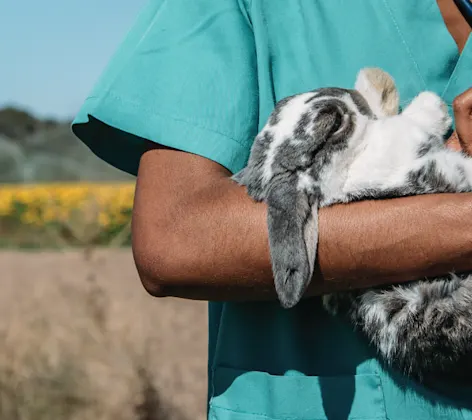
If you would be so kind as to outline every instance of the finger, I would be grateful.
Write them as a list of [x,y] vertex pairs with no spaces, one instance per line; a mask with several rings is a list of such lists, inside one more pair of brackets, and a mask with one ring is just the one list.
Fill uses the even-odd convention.
[[457,134],[455,130],[452,135],[450,137],[446,142],[446,146],[451,149],[455,151],[462,151],[462,147]]
[[462,147],[463,151],[472,156],[472,87],[454,99],[453,103],[453,107],[456,126],[456,131],[458,139]]

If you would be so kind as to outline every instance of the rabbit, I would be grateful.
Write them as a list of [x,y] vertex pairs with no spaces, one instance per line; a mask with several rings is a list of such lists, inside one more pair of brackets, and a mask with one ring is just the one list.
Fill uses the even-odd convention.
[[[291,308],[299,302],[311,280],[315,265],[318,237],[318,209],[335,204],[370,199],[380,199],[432,193],[472,192],[472,158],[446,147],[445,139],[452,122],[445,104],[437,94],[427,91],[420,93],[399,113],[399,95],[391,75],[379,68],[363,68],[358,72],[354,89],[327,87],[286,97],[277,102],[265,125],[254,140],[247,165],[232,176],[233,180],[246,188],[250,197],[268,205],[267,221],[271,262],[276,292],[282,308]],[[472,374],[472,274],[455,275],[445,277],[333,294],[323,296],[323,306],[333,315],[345,315],[369,340],[385,363],[420,381],[436,376],[466,379]]]

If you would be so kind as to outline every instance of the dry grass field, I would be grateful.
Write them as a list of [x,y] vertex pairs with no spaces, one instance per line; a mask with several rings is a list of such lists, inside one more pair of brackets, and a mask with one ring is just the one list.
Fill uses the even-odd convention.
[[206,327],[207,303],[166,298],[158,299],[150,297],[140,285],[129,249],[103,249],[87,254],[82,251],[46,252],[0,251],[0,337],[2,350],[0,354],[0,420],[138,420],[189,419],[196,420],[205,418],[207,334]]

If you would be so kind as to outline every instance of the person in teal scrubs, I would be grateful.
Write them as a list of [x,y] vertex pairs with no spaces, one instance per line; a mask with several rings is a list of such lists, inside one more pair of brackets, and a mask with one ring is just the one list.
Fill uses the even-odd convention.
[[[353,87],[356,75],[361,68],[376,66],[388,71],[396,80],[403,105],[424,89],[439,93],[452,110],[453,99],[470,88],[472,80],[472,43],[467,41],[461,55],[435,0],[150,0],[89,95],[73,123],[74,133],[100,157],[116,167],[133,174],[139,173],[138,182],[153,184],[149,174],[161,170],[170,176],[164,181],[173,187],[167,196],[145,196],[144,186],[136,196],[136,225],[140,224],[144,208],[155,217],[135,238],[138,271],[141,240],[167,217],[161,210],[172,197],[207,176],[204,172],[177,185],[172,178],[176,173],[193,173],[194,167],[183,167],[169,159],[177,153],[196,165],[205,160],[216,163],[230,174],[240,170],[246,163],[254,137],[264,125],[276,102],[286,96],[326,86]],[[208,418],[221,420],[272,419],[297,420],[449,419],[472,419],[472,385],[445,383],[423,386],[382,365],[369,345],[345,320],[330,316],[323,311],[319,297],[306,298],[292,310],[282,310],[275,299],[250,299],[232,299],[233,288],[219,300],[184,285],[181,293],[152,292],[157,296],[171,295],[209,300],[209,337]],[[150,143],[164,146],[154,167],[143,160]],[[226,258],[219,246],[208,254],[202,246],[200,258]],[[170,235],[164,243],[176,256],[179,251]],[[156,194],[164,188],[162,179],[155,179]],[[189,243],[199,235],[193,231],[188,236]],[[159,249],[159,240],[147,247]],[[207,194],[218,194],[217,188]],[[470,206],[472,199],[464,194]]]

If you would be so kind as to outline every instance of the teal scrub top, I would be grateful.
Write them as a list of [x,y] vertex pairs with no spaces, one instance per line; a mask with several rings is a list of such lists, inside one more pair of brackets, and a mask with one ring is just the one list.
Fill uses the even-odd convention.
[[[379,66],[394,75],[404,105],[422,90],[435,90],[450,105],[454,97],[470,87],[472,78],[472,45],[469,39],[461,56],[445,25],[435,0],[151,0],[145,7],[83,105],[73,124],[73,130],[97,155],[120,169],[135,174],[145,139],[208,158],[235,172],[245,165],[254,137],[265,123],[276,102],[286,96],[324,86],[353,87],[357,72],[364,66]],[[381,365],[365,340],[343,319],[329,316],[322,309],[320,299],[307,299],[291,310],[282,310],[277,303],[209,303],[209,418],[224,420],[271,419],[298,420],[393,419],[472,419],[472,387],[448,383],[438,383],[426,388]]]

